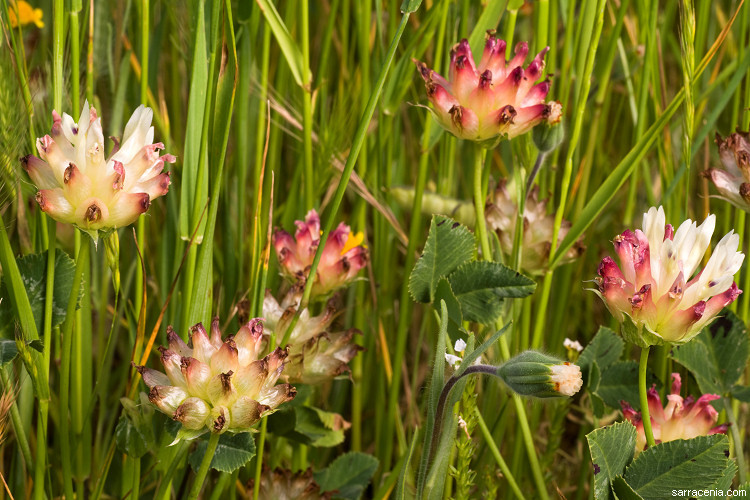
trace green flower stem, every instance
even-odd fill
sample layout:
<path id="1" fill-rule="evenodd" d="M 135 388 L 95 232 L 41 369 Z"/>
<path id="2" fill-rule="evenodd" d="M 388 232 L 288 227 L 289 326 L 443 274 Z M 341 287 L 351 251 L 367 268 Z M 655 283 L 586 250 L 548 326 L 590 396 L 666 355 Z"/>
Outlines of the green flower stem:
<path id="1" fill-rule="evenodd" d="M 73 328 L 75 321 L 75 313 L 78 296 L 76 292 L 80 289 L 83 272 L 89 261 L 90 243 L 86 241 L 81 244 L 76 263 L 76 268 L 65 318 L 62 328 L 62 337 L 63 341 L 61 357 L 61 373 L 60 414 L 62 461 L 64 491 L 67 498 L 73 498 L 72 473 L 71 468 L 75 461 L 75 456 L 71 453 L 70 434 L 70 427 L 71 423 L 68 418 L 68 411 L 70 396 L 70 380 Z"/>
<path id="2" fill-rule="evenodd" d="M 473 177 L 473 190 L 476 219 L 476 238 L 478 243 L 478 247 L 481 248 L 483 258 L 486 260 L 493 260 L 488 238 L 484 213 L 485 203 L 485 195 L 482 184 L 482 177 L 486 150 L 476 145 L 475 150 L 475 159 Z"/>
<path id="3" fill-rule="evenodd" d="M 734 453 L 736 458 L 739 471 L 739 484 L 745 484 L 747 480 L 747 472 L 740 430 L 737 425 L 734 409 L 733 410 L 731 399 L 727 397 L 723 397 L 722 399 L 726 412 L 727 418 L 730 424 L 730 428 L 732 435 L 732 439 L 734 447 Z"/>
<path id="4" fill-rule="evenodd" d="M 639 369 L 639 387 L 641 411 L 642 418 L 646 440 L 649 447 L 655 446 L 655 441 L 653 435 L 649 410 L 646 383 L 646 375 L 648 358 L 650 347 L 646 347 L 641 350 Z"/>
<path id="5" fill-rule="evenodd" d="M 474 411 L 479 426 L 486 443 L 490 450 L 498 466 L 499 466 L 511 489 L 519 500 L 526 500 L 510 470 L 503 458 L 496 444 L 492 435 L 483 418 L 479 409 L 475 407 Z"/>
<path id="6" fill-rule="evenodd" d="M 258 500 L 263 462 L 263 458 L 267 427 L 267 418 L 263 417 L 261 421 L 260 432 L 257 440 L 256 451 L 256 465 L 254 478 L 253 495 L 253 500 Z"/>
<path id="7" fill-rule="evenodd" d="M 141 458 L 133 458 L 132 479 L 132 486 L 131 493 L 128 498 L 131 499 L 138 500 L 140 493 L 141 472 L 140 474 Z"/>
<path id="8" fill-rule="evenodd" d="M 195 500 L 198 498 L 209 469 L 211 462 L 216 450 L 220 436 L 220 434 L 211 432 L 206 451 L 189 494 L 188 500 Z"/>

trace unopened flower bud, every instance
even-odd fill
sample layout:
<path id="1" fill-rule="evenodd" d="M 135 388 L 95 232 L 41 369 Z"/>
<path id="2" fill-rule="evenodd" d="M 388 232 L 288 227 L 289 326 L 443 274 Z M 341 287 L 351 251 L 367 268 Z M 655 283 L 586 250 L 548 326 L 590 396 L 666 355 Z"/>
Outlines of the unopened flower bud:
<path id="1" fill-rule="evenodd" d="M 564 138 L 564 129 L 558 119 L 558 122 L 552 123 L 546 122 L 534 128 L 532 132 L 532 138 L 535 145 L 540 152 L 545 154 L 554 151 L 562 142 Z M 559 103 L 553 103 L 551 104 L 559 106 Z"/>
<path id="2" fill-rule="evenodd" d="M 504 381 L 509 388 L 521 395 L 540 398 L 545 398 L 565 396 L 571 396 L 577 393 L 582 385 L 582 377 L 580 368 L 576 365 L 536 351 L 525 351 L 505 363 L 498 368 L 497 373 Z"/>

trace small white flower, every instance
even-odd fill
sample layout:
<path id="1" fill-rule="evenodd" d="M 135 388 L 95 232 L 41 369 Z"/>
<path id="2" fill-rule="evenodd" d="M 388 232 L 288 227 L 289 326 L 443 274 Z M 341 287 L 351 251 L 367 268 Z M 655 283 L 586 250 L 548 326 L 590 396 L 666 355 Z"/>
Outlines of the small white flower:
<path id="1" fill-rule="evenodd" d="M 576 351 L 580 353 L 583 349 L 583 346 L 578 341 L 574 341 L 568 338 L 565 338 L 563 346 L 567 349 L 571 349 Z"/>
<path id="2" fill-rule="evenodd" d="M 465 350 L 467 346 L 466 342 L 462 339 L 458 339 L 455 343 L 454 350 L 457 352 L 463 353 Z"/>
<path id="3" fill-rule="evenodd" d="M 471 439 L 471 437 L 469 433 L 467 424 L 465 420 L 459 415 L 458 418 L 458 427 L 463 430 L 467 438 L 467 439 Z"/>
<path id="4" fill-rule="evenodd" d="M 565 363 L 560 365 L 554 365 L 550 367 L 551 375 L 551 380 L 554 385 L 555 390 L 561 394 L 567 396 L 572 396 L 578 392 L 582 386 L 582 374 L 579 366 L 569 363 Z"/>
<path id="5" fill-rule="evenodd" d="M 459 367 L 462 361 L 462 358 L 454 355 L 448 354 L 446 352 L 445 356 L 446 362 L 455 369 Z"/>

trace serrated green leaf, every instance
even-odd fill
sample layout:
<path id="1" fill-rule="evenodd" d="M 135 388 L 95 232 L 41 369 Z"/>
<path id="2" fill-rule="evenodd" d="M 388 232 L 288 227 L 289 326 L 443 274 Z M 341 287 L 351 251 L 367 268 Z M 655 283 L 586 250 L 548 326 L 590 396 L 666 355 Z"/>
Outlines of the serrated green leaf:
<path id="1" fill-rule="evenodd" d="M 734 398 L 744 402 L 750 402 L 750 386 L 735 385 L 731 391 L 731 396 Z"/>
<path id="2" fill-rule="evenodd" d="M 632 462 L 635 450 L 637 432 L 635 427 L 627 422 L 620 422 L 607 427 L 597 429 L 586 436 L 591 454 L 594 471 L 594 491 L 596 500 L 614 500 L 610 485 L 613 479 L 623 474 L 627 466 Z"/>
<path id="3" fill-rule="evenodd" d="M 721 434 L 707 436 L 702 436 L 688 440 L 676 440 L 659 444 L 642 452 L 625 471 L 624 478 L 634 491 L 647 500 L 661 498 L 680 498 L 672 494 L 674 490 L 703 489 L 719 480 L 727 466 L 729 447 L 728 436 Z"/>
<path id="4" fill-rule="evenodd" d="M 409 280 L 409 290 L 414 300 L 418 302 L 429 303 L 434 301 L 439 280 L 453 272 L 456 268 L 472 259 L 474 252 L 474 238 L 470 231 L 464 226 L 447 217 L 435 215 L 432 218 L 429 234 L 422 255 L 414 267 Z"/>
<path id="5" fill-rule="evenodd" d="M 747 363 L 750 346 L 744 323 L 730 311 L 725 311 L 724 315 L 718 319 L 687 344 L 675 347 L 672 351 L 672 357 L 679 363 L 689 369 L 696 379 L 702 393 L 713 393 L 723 395 L 730 391 L 739 378 Z"/>
<path id="6" fill-rule="evenodd" d="M 305 444 L 318 447 L 333 447 L 344 441 L 344 431 L 347 424 L 340 415 L 309 406 L 290 406 L 282 410 L 276 412 L 268 418 L 267 428 L 270 433 Z"/>
<path id="7" fill-rule="evenodd" d="M 18 349 L 14 340 L 4 339 L 0 339 L 0 364 L 4 364 L 9 362 L 13 360 L 18 354 Z"/>
<path id="8" fill-rule="evenodd" d="M 608 406 L 619 409 L 621 400 L 627 401 L 632 407 L 638 411 L 640 410 L 640 405 L 638 383 L 638 363 L 634 361 L 621 361 L 614 364 L 602 372 L 596 393 Z M 649 371 L 647 378 L 647 386 L 656 383 L 659 387 L 658 381 Z"/>
<path id="9" fill-rule="evenodd" d="M 734 478 L 738 470 L 738 467 L 734 460 L 727 460 L 726 466 L 722 473 L 721 477 L 708 489 L 710 490 L 723 491 L 727 491 L 731 486 Z"/>
<path id="10" fill-rule="evenodd" d="M 369 483 L 378 466 L 379 462 L 375 457 L 361 452 L 349 452 L 338 457 L 326 468 L 314 473 L 314 477 L 323 492 L 335 491 L 334 498 L 357 500 Z"/>
<path id="11" fill-rule="evenodd" d="M 344 431 L 343 420 L 339 415 L 311 407 L 296 407 L 295 412 L 296 419 L 294 430 L 303 435 L 308 439 L 311 446 L 322 447 L 332 447 L 344 442 Z"/>
<path id="12" fill-rule="evenodd" d="M 149 450 L 146 438 L 127 416 L 124 413 L 120 418 L 116 427 L 115 434 L 117 447 L 121 452 L 125 453 L 132 458 L 139 458 L 145 455 Z"/>
<path id="13" fill-rule="evenodd" d="M 600 370 L 604 370 L 620 359 L 624 348 L 624 341 L 613 331 L 606 327 L 600 327 L 597 333 L 578 358 L 577 363 L 581 368 L 584 378 L 588 376 L 589 367 L 593 362 L 597 363 Z"/>
<path id="14" fill-rule="evenodd" d="M 623 478 L 622 476 L 617 476 L 612 482 L 612 489 L 617 500 L 643 500 L 643 498 L 634 491 Z"/>
<path id="15" fill-rule="evenodd" d="M 229 433 L 221 434 L 217 448 L 211 462 L 210 467 L 221 472 L 231 473 L 238 469 L 249 462 L 254 457 L 256 452 L 254 439 L 250 432 L 233 434 Z M 197 471 L 200 467 L 204 455 L 207 447 L 207 442 L 204 438 L 198 444 L 194 452 L 189 455 L 189 462 L 192 468 Z"/>
<path id="16" fill-rule="evenodd" d="M 587 382 L 587 386 L 591 399 L 593 412 L 597 418 L 601 418 L 604 414 L 606 407 L 602 399 L 596 394 L 601 378 L 601 373 L 597 363 L 593 362 L 589 367 L 589 374 Z"/>
<path id="17" fill-rule="evenodd" d="M 448 318 L 458 327 L 462 326 L 463 319 L 461 306 L 451 288 L 450 284 L 446 278 L 441 278 L 438 283 L 435 293 L 435 298 L 434 305 L 439 305 L 441 300 L 445 301 L 448 311 Z"/>
<path id="18" fill-rule="evenodd" d="M 37 254 L 32 254 L 21 257 L 16 260 L 21 277 L 28 296 L 37 330 L 42 333 L 43 326 L 47 279 L 46 280 L 47 257 L 47 251 Z M 70 295 L 75 273 L 75 263 L 62 249 L 56 249 L 55 256 L 55 272 L 52 311 L 52 328 L 62 323 L 66 316 L 68 299 Z M 0 325 L 12 325 L 16 322 L 10 307 L 0 307 Z M 0 286 L 0 296 L 5 301 L 9 299 L 5 281 Z M 79 302 L 81 294 L 79 290 Z"/>
<path id="19" fill-rule="evenodd" d="M 484 324 L 491 324 L 502 314 L 503 299 L 525 297 L 532 294 L 537 284 L 533 280 L 499 263 L 483 261 L 474 261 L 462 265 L 447 277 L 452 289 L 461 306 L 464 319 Z"/>

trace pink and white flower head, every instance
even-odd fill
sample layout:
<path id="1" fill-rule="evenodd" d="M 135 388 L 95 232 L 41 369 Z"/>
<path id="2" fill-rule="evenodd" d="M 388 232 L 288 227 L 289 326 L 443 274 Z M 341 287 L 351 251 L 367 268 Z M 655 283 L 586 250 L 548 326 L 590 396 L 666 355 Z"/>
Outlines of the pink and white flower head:
<path id="1" fill-rule="evenodd" d="M 52 133 L 36 140 L 39 157 L 31 155 L 22 158 L 23 166 L 38 189 L 36 199 L 43 211 L 57 221 L 69 223 L 90 234 L 96 242 L 99 232 L 124 227 L 136 221 L 140 215 L 147 211 L 152 200 L 167 193 L 170 183 L 170 174 L 162 172 L 165 162 L 174 163 L 175 157 L 168 154 L 159 156 L 158 150 L 165 148 L 162 143 L 153 143 L 154 130 L 151 126 L 152 110 L 141 105 L 132 115 L 125 128 L 122 142 L 115 141 L 115 147 L 109 158 L 105 158 L 101 119 L 86 101 L 77 124 L 67 113 L 61 116 L 53 110 Z"/>
<path id="2" fill-rule="evenodd" d="M 440 125 L 457 137 L 493 146 L 503 138 L 511 139 L 527 132 L 540 123 L 557 124 L 561 119 L 562 107 L 559 102 L 544 102 L 550 88 L 549 79 L 536 83 L 542 76 L 544 68 L 544 58 L 549 48 L 542 50 L 524 70 L 523 65 L 529 52 L 528 43 L 522 42 L 515 46 L 515 55 L 510 61 L 506 61 L 506 42 L 496 38 L 492 32 L 488 32 L 483 56 L 478 67 L 475 63 L 468 40 L 464 39 L 452 48 L 448 79 L 436 73 L 421 62 L 415 61 L 425 83 L 428 97 L 433 105 L 433 113 Z"/>
<path id="3" fill-rule="evenodd" d="M 715 426 L 719 416 L 717 411 L 711 406 L 710 402 L 719 399 L 720 395 L 712 394 L 701 395 L 696 401 L 692 396 L 685 398 L 680 397 L 681 379 L 679 373 L 673 373 L 672 393 L 667 395 L 668 403 L 664 408 L 655 386 L 648 390 L 648 403 L 653 434 L 656 444 L 681 439 L 689 439 L 701 436 L 727 432 L 727 424 Z M 624 417 L 637 427 L 636 451 L 644 451 L 647 443 L 641 413 L 635 411 L 626 401 L 620 401 Z"/>
<path id="4" fill-rule="evenodd" d="M 683 222 L 676 231 L 666 222 L 663 209 L 653 207 L 643 216 L 643 230 L 625 231 L 614 239 L 615 250 L 621 263 L 619 267 L 611 257 L 604 257 L 598 268 L 598 293 L 614 316 L 622 325 L 622 332 L 626 339 L 643 347 L 667 342 L 677 344 L 687 343 L 713 320 L 724 307 L 734 301 L 741 293 L 733 279 L 744 259 L 744 254 L 737 251 L 740 237 L 731 230 L 716 246 L 702 271 L 699 266 L 710 244 L 715 225 L 715 215 L 709 215 L 700 226 L 690 220 Z"/>
<path id="5" fill-rule="evenodd" d="M 333 332 L 331 327 L 338 314 L 331 298 L 322 313 L 314 317 L 307 308 L 302 311 L 298 321 L 288 338 L 289 360 L 283 376 L 292 383 L 318 384 L 339 377 L 349 376 L 350 370 L 348 364 L 362 348 L 354 342 L 354 337 L 362 332 L 354 328 L 343 331 Z M 280 343 L 296 312 L 302 297 L 302 285 L 292 286 L 292 288 L 279 303 L 268 290 L 264 299 L 263 308 L 267 334 L 274 334 L 276 343 Z"/>
<path id="6" fill-rule="evenodd" d="M 333 492 L 322 492 L 320 486 L 316 483 L 311 467 L 304 471 L 291 472 L 291 470 L 278 468 L 272 471 L 264 465 L 260 481 L 258 498 L 278 500 L 330 500 L 333 496 Z M 247 490 L 252 493 L 255 484 L 255 479 L 250 479 Z"/>
<path id="7" fill-rule="evenodd" d="M 555 215 L 548 213 L 548 199 L 539 199 L 539 186 L 535 184 L 526 200 L 523 219 L 524 223 L 521 263 L 522 269 L 532 275 L 544 274 L 548 269 L 550 253 L 554 237 Z M 488 228 L 497 234 L 501 249 L 505 255 L 512 255 L 518 209 L 515 180 L 500 179 L 494 192 L 490 196 L 485 208 L 485 217 Z M 583 254 L 585 247 L 581 237 L 566 253 L 559 263 L 564 264 L 572 262 Z M 557 243 L 561 242 L 567 234 L 571 226 L 569 221 L 563 220 L 557 235 Z"/>
<path id="8" fill-rule="evenodd" d="M 149 389 L 149 400 L 161 411 L 182 424 L 182 431 L 177 438 L 191 439 L 207 431 L 217 433 L 246 431 L 262 417 L 275 411 L 278 406 L 294 398 L 297 389 L 288 384 L 276 384 L 287 363 L 288 350 L 278 349 L 259 359 L 263 344 L 263 320 L 256 317 L 241 327 L 237 333 L 222 340 L 218 317 L 212 321 L 210 335 L 200 323 L 190 328 L 190 347 L 169 327 L 167 331 L 169 346 L 159 348 L 165 373 L 142 366 L 137 367 Z"/>
<path id="9" fill-rule="evenodd" d="M 724 140 L 717 132 L 715 141 L 718 145 L 720 159 L 726 169 L 712 168 L 704 172 L 704 176 L 709 177 L 719 192 L 721 198 L 729 202 L 738 208 L 750 212 L 750 132 L 738 131 L 730 135 Z"/>
<path id="10" fill-rule="evenodd" d="M 366 264 L 368 256 L 366 248 L 362 245 L 363 233 L 352 233 L 349 227 L 343 222 L 329 234 L 318 266 L 312 293 L 319 296 L 324 295 L 351 282 Z M 320 219 L 315 209 L 308 211 L 304 221 L 295 221 L 297 229 L 294 237 L 282 229 L 277 229 L 273 236 L 273 242 L 283 275 L 294 282 L 306 280 L 320 241 L 321 236 Z"/>

